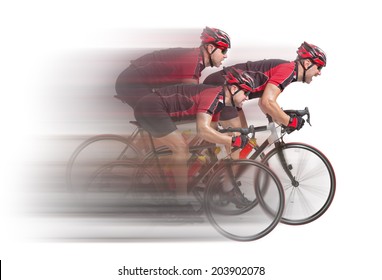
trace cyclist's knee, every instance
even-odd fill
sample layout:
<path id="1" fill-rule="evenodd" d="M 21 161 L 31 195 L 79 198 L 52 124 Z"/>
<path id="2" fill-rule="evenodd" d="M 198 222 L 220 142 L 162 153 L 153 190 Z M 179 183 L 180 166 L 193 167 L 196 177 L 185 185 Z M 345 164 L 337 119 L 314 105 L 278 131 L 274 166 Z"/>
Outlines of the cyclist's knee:
<path id="1" fill-rule="evenodd" d="M 188 155 L 188 146 L 184 138 L 181 133 L 177 130 L 169 134 L 164 137 L 157 139 L 161 141 L 160 142 L 169 147 L 172 152 L 174 157 L 179 157 Z"/>

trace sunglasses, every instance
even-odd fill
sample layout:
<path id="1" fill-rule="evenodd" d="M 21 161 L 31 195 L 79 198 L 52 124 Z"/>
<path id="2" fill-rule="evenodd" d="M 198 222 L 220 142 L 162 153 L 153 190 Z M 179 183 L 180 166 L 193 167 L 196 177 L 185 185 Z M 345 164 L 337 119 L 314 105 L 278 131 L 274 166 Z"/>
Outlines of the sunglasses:
<path id="1" fill-rule="evenodd" d="M 225 49 L 221 49 L 221 51 L 223 55 L 227 54 L 228 50 L 226 47 Z"/>
<path id="2" fill-rule="evenodd" d="M 316 65 L 318 70 L 321 71 L 323 67 L 324 66 L 319 65 L 316 63 L 311 59 L 310 58 L 311 63 L 312 63 L 310 67 L 309 68 L 313 66 L 314 65 Z"/>
<path id="3" fill-rule="evenodd" d="M 224 55 L 227 54 L 228 50 L 228 48 L 224 48 L 217 46 L 215 47 L 219 49 L 220 49 L 222 54 Z"/>
<path id="4" fill-rule="evenodd" d="M 238 88 L 233 94 L 233 96 L 237 94 L 238 92 L 243 91 L 245 96 L 248 97 L 250 95 L 251 91 L 245 91 L 244 89 Z"/>

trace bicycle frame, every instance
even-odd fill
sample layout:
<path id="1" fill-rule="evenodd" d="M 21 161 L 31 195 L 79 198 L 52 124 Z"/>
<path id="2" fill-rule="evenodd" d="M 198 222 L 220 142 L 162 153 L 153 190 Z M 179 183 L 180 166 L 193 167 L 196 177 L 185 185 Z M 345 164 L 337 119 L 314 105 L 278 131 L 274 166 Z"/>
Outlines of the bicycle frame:
<path id="1" fill-rule="evenodd" d="M 278 133 L 277 128 L 274 122 L 269 118 L 269 123 L 267 126 L 255 127 L 254 131 L 263 131 L 267 130 L 272 131 L 270 135 L 260 146 L 254 147 L 255 153 L 248 158 L 255 161 L 264 151 L 268 146 L 274 145 L 280 160 L 282 166 L 287 175 L 291 181 L 293 186 L 298 186 L 298 183 L 288 167 L 282 148 L 285 144 L 283 140 L 283 136 L 285 135 L 285 132 L 280 135 Z M 254 138 L 254 133 L 253 136 Z"/>
<path id="2" fill-rule="evenodd" d="M 202 145 L 197 145 L 189 147 L 189 151 L 191 155 L 188 161 L 188 166 L 192 165 L 192 160 L 193 156 L 200 153 L 206 149 L 209 161 L 207 164 L 203 164 L 200 169 L 198 175 L 190 177 L 188 183 L 188 187 L 189 191 L 195 190 L 199 183 L 203 181 L 213 168 L 217 165 L 219 161 L 214 151 L 217 145 L 209 143 Z M 146 155 L 142 162 L 144 166 L 147 161 L 154 159 L 161 178 L 164 182 L 167 180 L 167 176 L 166 176 L 159 159 L 162 156 L 168 156 L 172 154 L 171 150 L 167 147 L 155 147 L 153 140 L 151 135 L 149 135 L 150 140 L 150 144 L 152 148 L 151 152 Z"/>
<path id="3" fill-rule="evenodd" d="M 255 153 L 248 158 L 255 161 L 258 157 L 263 158 L 264 153 L 263 153 L 266 148 L 274 145 L 283 168 L 290 180 L 293 186 L 298 186 L 298 182 L 292 174 L 286 161 L 282 148 L 285 144 L 283 140 L 284 135 L 288 132 L 285 128 L 279 136 L 276 125 L 272 120 L 271 116 L 267 115 L 268 125 L 255 127 L 251 125 L 248 129 L 238 128 L 233 128 L 221 129 L 220 132 L 239 132 L 246 135 L 252 133 L 252 138 L 255 138 L 255 133 L 263 131 L 270 131 L 271 133 L 269 137 L 259 146 L 256 144 L 250 147 L 255 150 Z M 303 110 L 287 110 L 284 111 L 291 115 L 303 116 L 307 115 L 307 121 L 310 126 L 310 115 L 308 107 Z M 247 158 L 246 154 L 244 158 Z"/>

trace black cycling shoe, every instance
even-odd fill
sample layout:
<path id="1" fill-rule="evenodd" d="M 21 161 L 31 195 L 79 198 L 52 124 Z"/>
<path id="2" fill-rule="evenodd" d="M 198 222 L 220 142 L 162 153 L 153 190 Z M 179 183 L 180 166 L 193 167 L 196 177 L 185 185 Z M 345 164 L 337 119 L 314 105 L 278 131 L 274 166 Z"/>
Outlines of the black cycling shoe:
<path id="1" fill-rule="evenodd" d="M 236 207 L 236 208 L 241 209 L 246 207 L 250 205 L 251 203 L 251 201 L 247 199 L 241 191 L 237 188 L 233 188 L 233 189 L 227 192 L 223 192 L 222 194 L 225 201 L 233 203 Z"/>

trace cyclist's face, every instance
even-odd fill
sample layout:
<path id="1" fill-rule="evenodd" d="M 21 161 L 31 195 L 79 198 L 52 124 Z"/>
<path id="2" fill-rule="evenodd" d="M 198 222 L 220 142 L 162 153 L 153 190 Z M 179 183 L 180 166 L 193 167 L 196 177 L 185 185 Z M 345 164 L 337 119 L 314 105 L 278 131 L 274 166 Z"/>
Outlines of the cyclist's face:
<path id="1" fill-rule="evenodd" d="M 308 85 L 313 79 L 313 77 L 317 77 L 317 76 L 321 75 L 321 67 L 317 66 L 319 65 L 313 64 L 311 61 L 312 65 L 306 72 L 305 81 Z"/>
<path id="2" fill-rule="evenodd" d="M 243 90 L 238 91 L 233 97 L 234 101 L 236 107 L 242 108 L 243 104 L 247 99 L 248 101 L 248 97 Z"/>
<path id="3" fill-rule="evenodd" d="M 220 67 L 222 64 L 223 60 L 227 58 L 227 53 L 228 49 L 224 49 L 224 50 L 214 47 L 216 48 L 213 52 L 211 56 L 211 59 L 213 63 L 213 66 L 218 67 Z"/>

